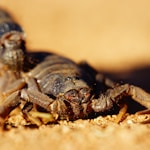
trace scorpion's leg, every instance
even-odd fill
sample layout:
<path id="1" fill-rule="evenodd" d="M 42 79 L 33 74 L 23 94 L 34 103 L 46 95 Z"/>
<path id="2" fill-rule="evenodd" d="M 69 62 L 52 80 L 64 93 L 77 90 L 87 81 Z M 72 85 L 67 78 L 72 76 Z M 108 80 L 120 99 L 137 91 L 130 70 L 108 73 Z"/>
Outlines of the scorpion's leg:
<path id="1" fill-rule="evenodd" d="M 3 101 L 7 96 L 16 91 L 19 90 L 24 87 L 26 83 L 25 83 L 24 79 L 17 76 L 16 72 L 12 71 L 11 71 L 6 68 L 7 69 L 2 70 L 0 72 L 0 101 Z M 4 67 L 6 66 L 4 65 L 3 65 Z M 3 72 L 5 70 L 4 74 Z"/>
<path id="2" fill-rule="evenodd" d="M 19 79 L 12 83 L 10 81 L 11 86 L 8 86 L 8 89 L 6 86 L 6 88 L 2 93 L 0 107 L 0 117 L 3 118 L 7 117 L 11 111 L 17 107 L 20 103 L 20 89 L 26 84 L 21 80 Z"/>
<path id="3" fill-rule="evenodd" d="M 112 109 L 115 104 L 119 105 L 119 101 L 124 97 L 127 96 L 131 96 L 133 100 L 134 100 L 149 109 L 150 109 L 150 94 L 145 91 L 142 89 L 136 86 L 127 84 L 123 84 L 125 85 L 119 85 L 112 89 L 108 89 L 103 95 L 102 93 L 98 99 L 93 99 L 92 102 L 92 106 L 91 104 L 92 109 L 96 112 L 103 112 L 108 111 Z M 120 118 L 121 120 L 121 117 Z"/>
<path id="4" fill-rule="evenodd" d="M 17 107 L 20 103 L 20 91 L 17 91 L 13 93 L 7 97 L 4 101 L 2 105 L 0 105 L 0 117 L 3 118 L 7 117 L 11 111 Z"/>
<path id="5" fill-rule="evenodd" d="M 25 79 L 20 78 L 22 79 L 17 79 L 17 80 L 9 84 L 2 93 L 4 97 L 6 97 L 14 92 L 23 88 L 26 84 L 24 80 Z"/>
<path id="6" fill-rule="evenodd" d="M 57 104 L 57 102 L 55 102 L 55 100 L 46 95 L 41 92 L 39 87 L 38 86 L 36 79 L 35 79 L 31 77 L 27 77 L 26 80 L 28 87 L 27 89 L 23 89 L 21 92 L 21 98 L 25 100 L 27 102 L 22 110 L 24 114 L 30 121 L 36 123 L 34 124 L 40 125 L 40 123 L 38 119 L 36 118 L 41 118 L 43 122 L 51 122 L 56 120 L 58 116 L 58 115 L 54 114 L 56 113 L 51 109 L 51 103 L 54 108 Z M 35 110 L 37 105 L 38 106 L 39 106 L 52 113 L 46 113 L 37 111 L 31 111 L 34 106 L 34 108 Z"/>
<path id="7" fill-rule="evenodd" d="M 29 120 L 34 123 L 38 125 L 40 125 L 40 123 L 37 118 L 43 119 L 41 120 L 46 123 L 47 122 L 53 122 L 57 120 L 58 116 L 57 112 L 55 112 L 55 106 L 57 109 L 58 104 L 57 101 L 56 101 L 44 94 L 37 90 L 29 89 L 23 89 L 21 93 L 21 98 L 25 100 L 29 103 L 29 102 L 33 104 L 34 105 L 40 106 L 40 107 L 45 109 L 46 110 L 50 112 L 48 113 L 42 112 L 36 111 L 38 110 L 34 111 L 29 111 L 32 109 L 29 104 L 28 109 L 24 108 L 23 109 L 23 113 L 25 113 L 26 117 L 28 117 Z"/>

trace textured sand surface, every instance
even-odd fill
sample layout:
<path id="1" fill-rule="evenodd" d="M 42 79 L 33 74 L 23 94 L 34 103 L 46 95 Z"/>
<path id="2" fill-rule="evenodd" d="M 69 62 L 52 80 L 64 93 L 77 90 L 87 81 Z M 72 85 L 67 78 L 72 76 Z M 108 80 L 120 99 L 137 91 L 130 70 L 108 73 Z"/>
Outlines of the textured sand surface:
<path id="1" fill-rule="evenodd" d="M 120 149 L 124 150 L 129 149 L 141 149 L 148 150 L 150 145 L 149 139 L 150 137 L 150 124 L 145 125 L 137 124 L 133 123 L 130 119 L 126 122 L 119 124 L 114 123 L 112 119 L 108 116 L 105 118 L 100 117 L 93 120 L 80 120 L 73 122 L 66 123 L 68 122 L 60 122 L 59 124 L 51 125 L 44 126 L 44 125 L 37 129 L 31 128 L 24 128 L 20 127 L 16 129 L 11 129 L 8 131 L 2 132 L 1 130 L 0 137 L 0 149 L 10 149 L 19 150 L 34 149 L 38 150 L 43 149 L 74 149 L 72 150 L 81 149 L 89 150 L 92 149 Z"/>
<path id="2" fill-rule="evenodd" d="M 79 0 L 75 1 L 65 0 L 58 0 L 54 1 L 50 0 L 12 0 L 0 0 L 0 7 L 6 8 L 23 27 L 27 35 L 27 47 L 34 51 L 38 50 L 49 51 L 61 54 L 70 58 L 78 62 L 82 60 L 86 60 L 96 68 L 107 74 L 114 79 L 128 82 L 142 87 L 150 92 L 150 82 L 149 78 L 150 74 L 150 8 L 150 0 L 128 0 L 124 1 L 110 0 L 106 1 L 98 0 Z M 150 146 L 150 125 L 136 123 L 136 116 L 131 115 L 119 125 L 113 122 L 113 117 L 108 116 L 104 118 L 102 117 L 92 120 L 78 120 L 74 122 L 61 122 L 57 124 L 47 126 L 43 125 L 39 129 L 35 128 L 21 127 L 11 129 L 8 131 L 4 131 L 0 130 L 0 149 L 8 149 L 12 150 L 27 149 L 64 149 L 68 150 L 73 149 L 117 149 L 139 149 L 148 150 Z"/>

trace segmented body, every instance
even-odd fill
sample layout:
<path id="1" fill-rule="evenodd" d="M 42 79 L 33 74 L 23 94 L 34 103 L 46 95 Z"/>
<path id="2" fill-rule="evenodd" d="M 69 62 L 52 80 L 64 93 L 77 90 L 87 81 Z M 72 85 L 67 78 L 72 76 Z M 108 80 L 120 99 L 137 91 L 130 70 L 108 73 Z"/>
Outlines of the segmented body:
<path id="1" fill-rule="evenodd" d="M 72 89 L 77 89 L 77 90 L 84 86 L 87 87 L 91 82 L 91 76 L 88 76 L 87 72 L 83 70 L 76 64 L 72 61 L 68 59 L 61 57 L 57 55 L 51 55 L 47 57 L 46 58 L 43 62 L 39 64 L 32 70 L 31 70 L 29 74 L 35 78 L 36 78 L 42 92 L 49 95 L 52 95 L 56 97 L 61 93 L 64 93 Z M 81 82 L 76 85 L 76 80 L 81 80 Z M 68 83 L 69 81 L 69 85 Z"/>
<path id="2" fill-rule="evenodd" d="M 25 45 L 24 36 L 25 36 L 23 31 L 21 27 L 15 22 L 9 14 L 2 10 L 0 10 L 0 58 L 2 63 L 7 65 L 10 69 L 17 70 L 19 70 L 18 71 L 22 69 L 24 59 L 25 55 L 25 48 L 24 43 Z"/>
<path id="3" fill-rule="evenodd" d="M 25 47 L 23 45 L 24 41 L 25 40 L 21 39 L 23 34 L 24 34 L 22 29 L 19 24 L 16 23 L 12 18 L 9 13 L 2 9 L 0 9 L 0 78 L 1 82 L 0 89 L 1 93 L 3 90 L 4 92 L 7 87 L 6 85 L 9 85 L 16 80 L 17 80 L 18 76 L 16 76 L 16 69 L 18 73 L 24 61 L 24 49 L 21 48 Z"/>
<path id="4" fill-rule="evenodd" d="M 21 25 L 19 25 L 13 21 L 12 17 L 7 13 L 6 12 L 1 10 L 0 13 L 0 37 L 1 37 L 5 34 L 12 31 L 16 31 L 23 32 L 22 28 L 19 26 Z"/>
<path id="5" fill-rule="evenodd" d="M 29 71 L 28 75 L 36 80 L 38 84 L 39 88 L 41 92 L 47 95 L 54 100 L 50 105 L 51 106 L 45 109 L 51 113 L 55 113 L 59 114 L 60 119 L 64 119 L 87 118 L 89 112 L 87 114 L 87 110 L 83 111 L 87 106 L 89 100 L 90 103 L 90 99 L 92 95 L 93 87 L 97 84 L 96 81 L 95 76 L 90 75 L 89 73 L 74 62 L 66 58 L 62 57 L 58 55 L 49 55 L 45 57 L 43 61 L 36 66 L 31 70 Z"/>

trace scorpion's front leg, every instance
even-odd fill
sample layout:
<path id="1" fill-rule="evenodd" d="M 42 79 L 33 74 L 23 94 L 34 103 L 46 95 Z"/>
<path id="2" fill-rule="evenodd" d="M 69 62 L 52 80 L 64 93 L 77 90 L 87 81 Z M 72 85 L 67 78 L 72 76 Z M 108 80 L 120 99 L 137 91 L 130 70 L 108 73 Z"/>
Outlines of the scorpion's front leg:
<path id="1" fill-rule="evenodd" d="M 57 116 L 58 111 L 59 103 L 58 101 L 51 98 L 45 94 L 41 92 L 39 87 L 38 86 L 36 79 L 35 79 L 31 77 L 27 77 L 26 80 L 26 84 L 27 82 L 28 87 L 27 89 L 23 89 L 21 92 L 21 98 L 27 102 L 23 108 L 22 110 L 24 115 L 32 122 L 38 125 L 40 125 L 41 124 L 39 120 L 36 118 L 40 118 L 43 122 L 52 122 L 57 120 L 58 114 Z M 47 111 L 49 112 L 42 112 L 37 110 L 37 106 L 39 106 Z M 35 112 L 33 109 L 34 106 Z"/>
<path id="2" fill-rule="evenodd" d="M 27 101 L 28 102 L 30 102 L 34 104 L 38 105 L 47 110 L 50 109 L 49 106 L 50 104 L 54 102 L 54 100 L 45 94 L 41 92 L 39 87 L 38 86 L 36 79 L 35 79 L 31 77 L 27 77 L 26 80 L 27 85 L 28 85 L 27 89 L 23 89 L 21 93 L 21 98 Z"/>
<path id="3" fill-rule="evenodd" d="M 29 89 L 23 89 L 21 93 L 21 98 L 28 102 L 27 103 L 23 109 L 23 112 L 26 117 L 33 123 L 37 124 L 39 126 L 41 123 L 38 118 L 39 118 L 45 123 L 49 122 L 53 122 L 57 120 L 58 116 L 58 110 L 57 112 L 58 105 L 58 101 L 55 100 L 49 97 L 41 92 L 37 90 Z M 37 106 L 39 106 L 47 111 L 49 112 L 44 112 L 38 111 L 36 108 L 35 112 L 33 109 L 32 111 L 32 105 L 36 107 Z M 28 104 L 29 102 L 29 106 Z"/>
<path id="4" fill-rule="evenodd" d="M 133 100 L 134 100 L 149 109 L 150 109 L 150 94 L 145 91 L 142 89 L 133 85 L 125 84 L 124 85 L 120 85 L 112 89 L 108 89 L 106 92 L 106 93 L 99 95 L 101 96 L 97 99 L 93 99 L 92 102 L 92 106 L 91 104 L 92 109 L 96 112 L 103 112 L 111 110 L 116 104 L 119 105 L 119 101 L 124 97 L 127 96 L 131 96 Z M 120 118 L 121 120 L 123 116 L 126 111 L 126 109 L 123 109 L 124 112 L 122 113 L 123 112 L 118 113 L 122 115 L 119 115 L 119 119 L 117 119 L 119 123 Z M 149 111 L 145 111 L 146 113 Z"/>
<path id="5" fill-rule="evenodd" d="M 20 103 L 20 91 L 17 91 L 13 93 L 6 98 L 0 107 L 0 117 L 2 118 L 6 118 L 12 110 L 16 108 Z"/>
<path id="6" fill-rule="evenodd" d="M 17 107 L 20 103 L 20 96 L 21 92 L 20 94 L 21 91 L 20 91 L 25 85 L 26 84 L 23 79 L 19 79 L 13 82 L 7 82 L 11 85 L 5 87 L 5 90 L 2 92 L 0 102 L 0 117 L 3 118 L 7 117 L 11 111 Z"/>

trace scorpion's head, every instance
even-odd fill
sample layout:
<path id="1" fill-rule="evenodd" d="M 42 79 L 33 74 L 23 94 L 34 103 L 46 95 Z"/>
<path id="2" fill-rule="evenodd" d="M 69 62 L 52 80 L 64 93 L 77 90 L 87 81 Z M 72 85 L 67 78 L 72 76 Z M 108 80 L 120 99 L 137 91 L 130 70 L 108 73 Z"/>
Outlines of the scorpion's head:
<path id="1" fill-rule="evenodd" d="M 72 77 L 74 78 L 67 78 L 65 90 L 64 95 L 64 97 L 68 102 L 73 103 L 80 104 L 85 103 L 89 101 L 91 96 L 91 90 L 89 86 L 87 84 L 83 79 L 79 78 L 75 77 L 77 78 Z"/>
<path id="2" fill-rule="evenodd" d="M 15 31 L 13 31 L 6 33 L 4 35 L 3 34 L 0 40 L 0 60 L 3 64 L 7 65 L 10 69 L 17 71 L 21 70 L 24 62 L 25 54 L 25 37 L 23 32 Z"/>
<path id="3" fill-rule="evenodd" d="M 71 114 L 66 116 L 70 118 L 70 119 L 75 118 L 82 118 L 86 116 L 87 115 L 86 111 L 87 113 L 87 108 L 90 103 L 91 97 L 91 90 L 90 88 L 84 80 L 80 78 L 72 78 L 68 79 L 73 81 L 70 81 L 70 85 L 68 81 L 68 84 L 66 85 L 68 85 L 65 90 L 66 92 L 63 94 L 64 98 L 64 102 L 66 101 L 71 107 L 66 111 Z"/>

